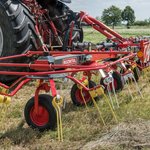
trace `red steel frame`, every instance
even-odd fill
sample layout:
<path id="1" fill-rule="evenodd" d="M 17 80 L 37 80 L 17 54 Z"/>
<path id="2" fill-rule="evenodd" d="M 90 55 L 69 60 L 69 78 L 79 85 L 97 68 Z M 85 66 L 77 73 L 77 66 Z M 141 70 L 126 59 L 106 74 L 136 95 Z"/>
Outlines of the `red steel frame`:
<path id="1" fill-rule="evenodd" d="M 127 41 L 121 36 L 121 35 L 116 32 L 112 30 L 104 24 L 103 23 L 88 15 L 84 12 L 80 12 L 80 15 L 81 21 L 85 22 L 89 25 L 90 25 L 95 29 L 104 35 L 109 39 L 115 40 L 116 38 L 121 42 Z"/>
<path id="2" fill-rule="evenodd" d="M 8 89 L 13 87 L 16 84 L 20 82 L 20 83 L 16 88 L 11 94 L 6 94 L 4 95 L 11 96 L 12 96 L 16 94 L 16 93 L 22 86 L 32 80 L 26 76 L 42 76 L 55 74 L 68 73 L 72 73 L 88 71 L 92 71 L 102 69 L 104 69 L 118 63 L 126 60 L 127 59 L 132 58 L 136 56 L 136 54 L 128 52 L 129 55 L 122 58 L 116 61 L 112 62 L 108 64 L 101 64 L 93 62 L 90 63 L 92 64 L 76 65 L 72 65 L 74 66 L 59 64 L 61 65 L 45 64 L 27 64 L 19 63 L 21 64 L 15 63 L 0 63 L 0 66 L 15 67 L 27 67 L 30 69 L 35 69 L 37 72 L 24 72 L 6 71 L 0 71 L 0 74 L 9 75 L 14 75 L 21 76 L 15 83 L 10 86 L 10 87 L 0 83 L 0 87 L 1 86 Z M 85 52 L 65 52 L 68 54 L 73 54 L 71 53 L 78 54 L 78 53 L 80 54 Z M 101 52 L 90 52 L 86 52 L 86 54 L 98 53 L 100 54 Z M 78 83 L 79 84 L 80 84 L 77 80 L 67 76 L 67 78 L 69 78 Z M 38 72 L 38 70 L 40 67 L 44 68 L 44 71 L 42 71 Z M 13 56 L 13 58 L 16 58 L 20 56 L 25 56 L 25 53 L 24 55 L 20 54 L 22 55 Z M 61 52 L 53 52 L 53 54 L 64 54 Z M 118 52 L 112 52 L 112 54 L 121 54 Z M 12 58 L 12 56 L 4 57 L 7 59 Z M 59 68 L 65 68 L 62 70 L 55 70 Z M 123 54 L 127 54 L 127 52 L 123 52 L 121 53 Z M 0 58 L 0 60 L 5 60 L 4 58 Z M 38 52 L 38 54 L 40 53 L 44 54 L 42 52 Z M 108 52 L 103 52 L 101 53 L 110 53 Z M 37 52 L 33 52 L 34 55 Z M 94 67 L 93 65 L 94 63 Z"/>
<path id="3" fill-rule="evenodd" d="M 35 72 L 22 72 L 4 71 L 0 71 L 0 74 L 11 75 L 17 75 L 21 76 L 17 81 L 10 86 L 10 87 L 0 83 L 0 86 L 5 88 L 9 90 L 15 86 L 16 86 L 14 90 L 10 93 L 8 94 L 4 93 L 0 93 L 1 95 L 10 96 L 14 96 L 22 87 L 24 85 L 31 81 L 30 77 L 28 76 L 37 76 L 37 78 L 41 76 L 49 75 L 53 74 L 70 73 L 75 73 L 83 71 L 83 72 L 87 72 L 101 69 L 105 69 L 109 67 L 113 66 L 113 65 L 131 58 L 135 57 L 136 54 L 127 52 L 122 52 L 122 54 L 128 54 L 128 56 L 126 56 L 114 62 L 112 62 L 108 64 L 100 64 L 93 62 L 92 61 L 90 65 L 83 64 L 85 65 L 74 65 L 72 66 L 60 64 L 61 65 L 45 64 L 31 64 L 5 63 L 0 63 L 0 66 L 14 67 L 27 67 L 30 69 L 36 69 L 34 70 L 38 71 L 39 67 L 45 68 L 45 71 Z M 35 92 L 35 111 L 38 115 L 38 110 L 39 106 L 38 101 L 38 96 L 41 90 L 45 90 L 43 91 L 48 92 L 51 90 L 53 98 L 54 97 L 58 94 L 57 93 L 54 80 L 53 79 L 49 79 L 50 86 L 49 87 L 48 83 L 43 83 L 43 82 L 42 78 L 40 81 L 40 85 L 37 88 Z M 69 79 L 70 79 L 77 84 L 78 84 L 83 87 L 83 89 L 87 91 L 92 90 L 88 88 L 79 80 L 70 75 L 69 75 L 65 77 Z M 21 57 L 25 56 L 25 55 L 26 54 L 20 54 L 22 55 L 10 56 L 4 58 L 0 58 L 0 60 L 4 60 L 12 58 L 12 57 L 15 58 L 22 56 Z M 87 54 L 93 54 L 91 53 L 98 54 L 102 54 L 100 53 L 106 54 L 111 53 L 107 52 L 85 52 Z M 31 57 L 35 54 L 37 53 L 35 52 L 27 52 L 26 56 Z M 79 54 L 85 53 L 83 52 L 66 52 L 66 54 L 72 54 L 72 53 L 76 54 L 80 53 Z M 57 54 L 61 54 L 65 55 L 61 52 L 50 52 L 49 53 Z M 121 54 L 118 52 L 112 52 L 113 56 L 115 54 Z M 60 71 L 54 70 L 59 68 L 65 68 L 62 70 L 58 70 Z M 41 55 L 45 53 L 42 52 L 37 52 L 39 56 L 41 53 Z M 98 88 L 100 86 L 98 86 L 94 88 Z"/>
<path id="4" fill-rule="evenodd" d="M 47 92 L 51 90 L 53 98 L 54 97 L 55 97 L 57 93 L 54 80 L 53 79 L 49 79 L 50 86 L 49 87 L 48 83 L 43 83 L 43 80 L 39 78 L 41 77 L 39 76 L 43 76 L 55 74 L 67 73 L 88 72 L 101 69 L 105 69 L 117 64 L 118 63 L 126 61 L 129 59 L 134 60 L 135 57 L 139 57 L 142 63 L 141 68 L 146 67 L 146 66 L 150 61 L 150 44 L 149 40 L 145 39 L 141 40 L 140 42 L 136 43 L 133 42 L 134 39 L 126 39 L 122 37 L 122 36 L 94 18 L 89 16 L 84 12 L 80 12 L 80 19 L 85 22 L 104 35 L 109 39 L 117 43 L 119 48 L 121 49 L 129 47 L 138 47 L 140 48 L 139 53 L 140 51 L 142 55 L 138 55 L 137 53 L 134 53 L 126 51 L 111 51 L 105 52 L 107 51 L 101 52 L 103 51 L 93 50 L 92 52 L 88 52 L 88 50 L 86 50 L 82 52 L 77 51 L 69 52 L 60 52 L 62 51 L 49 52 L 48 48 L 45 45 L 43 40 L 46 33 L 42 28 L 39 23 L 38 20 L 39 15 L 43 17 L 45 17 L 46 10 L 41 10 L 37 4 L 36 1 L 32 0 L 24 0 L 24 3 L 31 7 L 32 12 L 35 16 L 36 23 L 37 23 L 35 27 L 37 34 L 40 37 L 41 41 L 39 51 L 29 51 L 25 54 L 16 55 L 14 56 L 2 57 L 1 56 L 0 61 L 10 59 L 21 57 L 33 57 L 31 56 L 36 55 L 40 56 L 45 54 L 55 57 L 59 55 L 64 55 L 73 54 L 71 55 L 80 54 L 90 55 L 94 56 L 90 63 L 86 64 L 78 65 L 71 65 L 73 66 L 61 64 L 57 65 L 46 63 L 48 64 L 38 63 L 31 64 L 23 63 L 0 63 L 0 66 L 13 67 L 26 67 L 30 69 L 33 69 L 37 72 L 28 72 L 4 71 L 0 71 L 0 74 L 7 75 L 16 75 L 21 77 L 14 83 L 10 86 L 7 86 L 1 83 L 0 82 L 0 86 L 6 88 L 6 89 L 10 89 L 16 86 L 16 88 L 10 93 L 9 94 L 5 93 L 0 93 L 1 94 L 7 96 L 14 96 L 22 87 L 24 85 L 31 81 L 30 75 L 31 76 L 35 76 L 40 79 L 40 84 L 38 88 L 36 89 L 35 94 L 35 109 L 38 114 L 38 96 L 40 91 L 43 90 Z M 106 59 L 104 58 L 114 58 L 119 55 L 122 55 L 122 58 L 121 58 L 116 61 L 105 64 L 100 64 L 95 61 Z M 83 87 L 84 90 L 88 91 L 91 89 L 87 88 L 80 80 L 78 80 L 69 74 L 66 78 L 70 79 L 76 83 Z M 55 27 L 54 23 L 50 20 L 50 25 L 55 36 L 57 37 L 58 35 L 57 29 Z M 71 46 L 72 41 L 71 40 L 74 25 L 72 24 L 70 32 L 69 46 Z M 41 33 L 45 34 L 41 38 Z M 61 70 L 57 70 L 55 69 L 60 69 L 58 68 L 64 68 Z M 40 68 L 44 68 L 41 72 Z"/>

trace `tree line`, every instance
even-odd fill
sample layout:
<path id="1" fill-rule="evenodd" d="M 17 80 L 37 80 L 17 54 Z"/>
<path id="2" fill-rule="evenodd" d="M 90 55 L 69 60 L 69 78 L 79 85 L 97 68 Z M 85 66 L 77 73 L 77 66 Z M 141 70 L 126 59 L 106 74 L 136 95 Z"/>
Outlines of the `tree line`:
<path id="1" fill-rule="evenodd" d="M 133 8 L 130 7 L 132 6 L 126 6 L 123 11 L 119 8 L 113 5 L 112 6 L 108 8 L 103 10 L 101 18 L 98 17 L 96 18 L 102 21 L 107 25 L 112 26 L 113 30 L 115 26 L 120 25 L 124 22 L 125 23 L 127 28 L 128 28 L 129 30 L 130 26 L 135 25 L 141 26 L 150 25 L 150 19 L 147 19 L 143 21 L 136 21 L 136 19 L 135 12 Z"/>

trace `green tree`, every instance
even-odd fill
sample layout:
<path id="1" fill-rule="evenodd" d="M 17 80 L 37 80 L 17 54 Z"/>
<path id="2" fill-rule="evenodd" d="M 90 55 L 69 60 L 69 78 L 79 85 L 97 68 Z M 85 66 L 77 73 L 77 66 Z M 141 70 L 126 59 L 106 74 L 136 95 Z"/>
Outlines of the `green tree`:
<path id="1" fill-rule="evenodd" d="M 139 26 L 149 26 L 150 24 L 150 20 L 149 19 L 146 19 L 141 21 L 136 21 L 135 20 L 134 25 Z"/>
<path id="2" fill-rule="evenodd" d="M 150 19 L 149 17 L 148 22 L 150 25 Z"/>
<path id="3" fill-rule="evenodd" d="M 123 21 L 127 21 L 127 25 L 126 23 L 127 28 L 131 28 L 130 27 L 135 21 L 135 17 L 136 19 L 134 11 L 130 6 L 126 6 L 122 13 L 122 17 Z"/>
<path id="4" fill-rule="evenodd" d="M 100 21 L 102 19 L 98 16 L 96 16 L 96 19 Z"/>
<path id="5" fill-rule="evenodd" d="M 112 6 L 107 9 L 104 9 L 103 14 L 102 12 L 102 17 L 101 18 L 103 22 L 107 25 L 112 25 L 113 30 L 115 26 L 121 23 L 122 19 L 121 14 L 122 13 L 121 9 L 117 7 L 112 5 Z"/>

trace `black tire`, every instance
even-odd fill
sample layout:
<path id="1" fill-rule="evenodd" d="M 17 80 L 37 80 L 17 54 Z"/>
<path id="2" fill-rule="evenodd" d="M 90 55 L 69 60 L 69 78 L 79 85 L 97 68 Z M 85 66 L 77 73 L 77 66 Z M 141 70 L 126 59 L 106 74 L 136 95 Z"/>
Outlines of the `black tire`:
<path id="1" fill-rule="evenodd" d="M 34 112 L 34 97 L 31 98 L 27 103 L 25 107 L 24 112 L 25 119 L 27 123 L 31 128 L 36 129 L 37 129 L 42 132 L 43 131 L 51 129 L 51 130 L 55 130 L 55 129 L 57 126 L 57 120 L 56 111 L 52 104 L 52 99 L 53 99 L 52 97 L 48 95 L 42 94 L 43 95 L 39 95 L 39 106 L 42 112 L 42 115 L 41 115 L 37 117 L 35 113 Z M 45 116 L 44 117 L 44 118 L 41 117 Z"/>
<path id="2" fill-rule="evenodd" d="M 55 25 L 55 26 L 59 32 L 60 30 L 61 32 L 62 33 L 58 32 L 58 33 L 61 38 L 63 42 L 63 50 L 67 50 L 66 49 L 68 45 L 68 39 L 69 35 L 68 35 L 70 31 L 68 30 L 69 28 L 69 24 L 70 24 L 73 19 L 74 21 L 74 17 L 76 17 L 76 13 L 71 10 L 70 9 L 67 5 L 62 2 L 55 0 L 47 0 L 45 1 L 41 0 L 37 0 L 38 3 L 44 8 L 49 10 L 49 14 L 51 18 L 55 18 L 57 16 L 61 16 L 65 14 L 63 13 L 68 13 L 69 11 L 70 15 L 66 18 L 68 19 L 63 19 L 61 18 L 53 21 Z M 77 36 L 72 40 L 75 42 L 83 42 L 83 30 L 80 26 L 78 22 L 78 20 L 75 25 L 76 30 L 78 30 L 79 31 L 75 31 L 74 30 L 73 35 L 78 32 L 78 36 Z M 54 40 L 57 40 L 53 38 L 52 43 L 52 45 L 57 45 L 60 44 L 56 41 Z"/>
<path id="3" fill-rule="evenodd" d="M 136 67 L 132 69 L 131 69 L 131 65 L 126 65 L 126 68 L 129 69 L 129 67 L 133 72 L 133 74 L 136 81 L 138 82 L 140 77 L 141 72 L 139 68 L 140 67 Z"/>
<path id="4" fill-rule="evenodd" d="M 84 37 L 83 29 L 78 26 L 77 25 L 75 30 L 77 30 L 73 32 L 73 36 L 72 43 L 75 42 L 75 43 L 79 42 L 82 43 L 83 41 L 83 37 L 84 39 L 83 35 Z M 69 42 L 69 38 L 70 30 L 69 30 L 67 31 L 66 31 L 63 41 L 63 51 L 67 50 L 67 49 Z"/>
<path id="5" fill-rule="evenodd" d="M 71 93 L 71 99 L 74 105 L 77 106 L 85 106 L 84 100 L 81 98 L 81 95 L 78 96 L 80 97 L 77 97 L 78 93 L 79 95 L 80 93 L 80 89 L 78 88 L 77 84 L 75 84 L 72 86 Z M 92 104 L 92 100 L 89 93 L 87 91 L 83 91 L 84 94 L 83 94 L 85 97 L 85 100 L 87 104 Z M 89 88 L 92 88 L 96 86 L 95 82 L 91 81 L 89 81 Z M 100 97 L 97 97 L 93 98 L 97 101 L 99 98 Z M 88 98 L 87 100 L 86 98 L 87 96 Z"/>
<path id="6" fill-rule="evenodd" d="M 136 81 L 138 82 L 140 77 L 141 72 L 139 68 L 137 67 L 136 66 L 133 70 L 134 76 Z"/>
<path id="7" fill-rule="evenodd" d="M 114 82 L 115 90 L 116 92 L 121 91 L 123 89 L 124 85 L 122 81 L 122 79 L 121 75 L 117 72 L 113 72 L 112 76 L 114 80 L 115 84 Z M 105 92 L 107 90 L 107 86 L 104 84 L 104 79 L 101 79 L 100 84 L 104 86 L 105 88 Z M 112 87 L 111 90 L 112 92 Z M 111 86 L 111 85 L 110 84 L 110 86 Z"/>
<path id="8" fill-rule="evenodd" d="M 0 27 L 1 31 L 0 40 L 1 38 L 0 47 L 1 48 L 0 55 L 1 57 L 5 56 L 9 56 L 13 55 L 20 54 L 27 52 L 29 50 L 36 50 L 37 48 L 36 42 L 37 38 L 37 36 L 34 28 L 35 24 L 33 17 L 29 10 L 18 0 L 1 0 L 0 3 Z M 17 77 L 15 76 L 11 76 L 1 75 L 0 78 L 0 82 L 2 82 L 6 84 L 9 84 L 14 81 Z M 13 67 L 0 67 L 0 70 L 11 71 L 21 71 L 25 69 L 20 69 Z M 8 62 L 27 62 L 30 60 L 23 58 L 19 59 L 15 59 L 7 61 Z"/>
<path id="9" fill-rule="evenodd" d="M 82 43 L 84 39 L 84 32 L 82 27 L 79 27 L 80 31 L 79 32 L 80 38 L 79 36 L 78 42 L 81 42 Z"/>

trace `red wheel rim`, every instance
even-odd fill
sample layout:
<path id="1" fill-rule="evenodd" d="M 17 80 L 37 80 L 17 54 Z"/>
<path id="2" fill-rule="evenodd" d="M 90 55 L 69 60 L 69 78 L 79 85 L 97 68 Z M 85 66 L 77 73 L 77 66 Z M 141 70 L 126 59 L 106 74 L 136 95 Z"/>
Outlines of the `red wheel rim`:
<path id="1" fill-rule="evenodd" d="M 117 90 L 118 84 L 117 85 L 117 80 L 115 79 L 112 80 L 115 82 L 113 82 L 115 90 Z M 113 86 L 111 82 L 110 86 L 110 90 L 113 91 Z"/>
<path id="2" fill-rule="evenodd" d="M 82 105 L 85 105 L 85 102 L 87 103 L 91 100 L 91 98 L 89 92 L 83 89 L 82 92 L 82 93 L 84 97 L 84 98 L 83 100 L 82 94 L 81 96 L 81 92 L 80 89 L 77 89 L 75 93 L 76 100 Z M 85 101 L 84 103 L 84 100 L 85 98 Z"/>
<path id="3" fill-rule="evenodd" d="M 38 114 L 35 112 L 34 105 L 31 109 L 30 113 L 30 117 L 33 123 L 38 126 L 42 126 L 46 125 L 49 121 L 49 114 L 46 108 L 42 106 L 39 106 L 38 110 L 39 108 L 38 112 L 39 110 Z"/>

